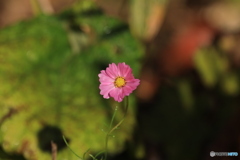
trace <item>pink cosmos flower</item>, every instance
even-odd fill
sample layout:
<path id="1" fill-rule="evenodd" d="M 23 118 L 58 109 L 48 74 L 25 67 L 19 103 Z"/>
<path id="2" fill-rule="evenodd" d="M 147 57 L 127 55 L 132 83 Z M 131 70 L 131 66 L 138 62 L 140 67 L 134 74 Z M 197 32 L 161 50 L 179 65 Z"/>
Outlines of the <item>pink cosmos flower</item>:
<path id="1" fill-rule="evenodd" d="M 139 79 L 135 79 L 132 73 L 132 69 L 127 65 L 124 63 L 118 63 L 117 65 L 114 63 L 108 65 L 110 66 L 105 69 L 107 70 L 102 70 L 100 74 L 97 76 L 99 76 L 100 86 L 99 85 L 100 90 L 100 94 L 103 95 L 104 98 L 108 99 L 109 97 L 113 97 L 115 101 L 121 102 L 125 96 L 129 96 L 132 91 L 135 90 L 140 83 L 140 81 Z"/>

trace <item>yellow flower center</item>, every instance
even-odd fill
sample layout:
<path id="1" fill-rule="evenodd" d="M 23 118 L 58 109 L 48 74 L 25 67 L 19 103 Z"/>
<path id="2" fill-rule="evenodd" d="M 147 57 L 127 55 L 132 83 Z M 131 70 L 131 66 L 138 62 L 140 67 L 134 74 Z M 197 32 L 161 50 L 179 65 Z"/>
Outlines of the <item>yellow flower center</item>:
<path id="1" fill-rule="evenodd" d="M 121 87 L 125 86 L 126 82 L 124 78 L 122 77 L 118 77 L 116 78 L 114 83 L 115 87 L 121 88 Z"/>

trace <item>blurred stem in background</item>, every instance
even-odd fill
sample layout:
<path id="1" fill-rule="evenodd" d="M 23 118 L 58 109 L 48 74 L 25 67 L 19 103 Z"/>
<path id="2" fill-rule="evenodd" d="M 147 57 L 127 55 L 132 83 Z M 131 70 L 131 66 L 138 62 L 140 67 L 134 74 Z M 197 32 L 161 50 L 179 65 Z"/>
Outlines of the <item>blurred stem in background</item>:
<path id="1" fill-rule="evenodd" d="M 51 0 L 30 0 L 32 7 L 33 12 L 35 16 L 41 14 L 50 15 L 54 13 L 54 9 L 50 1 Z"/>

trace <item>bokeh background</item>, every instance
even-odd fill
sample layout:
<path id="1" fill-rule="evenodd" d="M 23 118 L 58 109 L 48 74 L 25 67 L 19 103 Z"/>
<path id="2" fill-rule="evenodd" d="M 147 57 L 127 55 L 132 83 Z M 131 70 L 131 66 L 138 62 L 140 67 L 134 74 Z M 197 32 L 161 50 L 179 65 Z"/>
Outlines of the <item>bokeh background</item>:
<path id="1" fill-rule="evenodd" d="M 240 69 L 240 0 L 235 0 L 63 0 L 0 0 L 0 160 L 51 160 L 51 140 L 55 143 L 58 149 L 57 160 L 74 160 L 78 159 L 66 146 L 61 135 L 65 136 L 71 148 L 80 156 L 90 148 L 89 153 L 94 154 L 104 149 L 105 130 L 117 105 L 119 109 L 114 123 L 118 122 L 123 116 L 123 105 L 110 99 L 106 101 L 99 93 L 99 85 L 98 74 L 111 63 L 125 62 L 132 67 L 135 77 L 141 79 L 141 84 L 135 92 L 130 95 L 130 102 L 128 114 L 124 122 L 109 141 L 109 160 L 199 160 L 218 159 L 222 160 L 235 159 L 239 157 L 210 157 L 210 151 L 221 152 L 240 152 Z"/>

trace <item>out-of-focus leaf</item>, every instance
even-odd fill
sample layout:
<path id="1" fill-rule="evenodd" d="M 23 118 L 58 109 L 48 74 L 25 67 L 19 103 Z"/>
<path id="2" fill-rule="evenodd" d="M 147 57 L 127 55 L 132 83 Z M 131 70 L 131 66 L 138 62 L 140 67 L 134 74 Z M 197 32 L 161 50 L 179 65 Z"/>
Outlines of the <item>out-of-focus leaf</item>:
<path id="1" fill-rule="evenodd" d="M 144 146 L 145 145 L 142 144 L 138 145 L 135 152 L 135 156 L 137 159 L 141 159 L 145 157 L 145 153 Z"/>
<path id="2" fill-rule="evenodd" d="M 119 26 L 119 25 L 123 24 L 122 22 L 114 18 L 105 16 L 100 14 L 101 15 L 87 16 L 81 16 L 81 15 L 76 18 L 76 21 L 77 23 L 82 25 L 83 27 L 86 26 L 90 29 L 88 30 L 93 30 L 90 32 L 94 32 L 96 34 L 95 36 L 107 35 L 112 34 L 112 32 L 114 28 Z M 99 25 L 96 25 L 97 24 Z"/>
<path id="3" fill-rule="evenodd" d="M 167 0 L 133 0 L 131 4 L 130 10 L 131 14 L 129 20 L 130 25 L 132 33 L 139 38 L 145 40 L 150 40 L 157 32 L 159 30 L 165 15 L 165 10 L 167 2 Z"/>
<path id="4" fill-rule="evenodd" d="M 49 129 L 64 135 L 69 141 L 70 147 L 81 156 L 88 148 L 91 148 L 90 152 L 95 152 L 104 149 L 104 140 L 105 134 L 100 130 L 105 129 L 104 124 L 109 124 L 109 116 L 112 112 L 111 106 L 120 105 L 110 100 L 105 100 L 99 93 L 98 73 L 107 67 L 108 63 L 126 61 L 137 75 L 140 65 L 139 61 L 143 51 L 138 43 L 133 39 L 128 31 L 104 40 L 84 50 L 81 54 L 72 54 L 66 33 L 58 19 L 51 17 L 40 17 L 29 22 L 25 22 L 1 31 L 0 46 L 0 72 L 1 76 L 0 80 L 1 84 L 0 92 L 1 108 L 0 117 L 4 116 L 11 107 L 19 111 L 18 113 L 4 121 L 1 130 L 3 140 L 2 145 L 5 151 L 12 152 L 22 153 L 26 158 L 39 160 L 50 159 L 50 154 L 42 151 L 40 148 L 43 141 L 46 137 L 41 137 L 41 133 L 46 131 L 45 134 L 50 136 Z M 110 139 L 109 146 L 109 152 L 112 153 L 120 152 L 124 145 L 124 141 L 131 138 L 130 136 L 135 122 L 134 117 L 134 98 L 130 95 L 131 105 L 126 122 L 115 134 L 116 138 Z M 58 160 L 69 159 L 67 160 L 76 159 L 74 155 L 66 148 L 58 152 Z M 57 139 L 58 142 L 54 141 L 60 149 L 63 144 L 63 139 Z M 122 113 L 119 110 L 116 121 L 121 118 Z M 99 24 L 96 18 L 96 23 L 91 25 L 95 27 Z M 60 135 L 55 135 L 54 138 L 58 137 Z"/>
<path id="5" fill-rule="evenodd" d="M 212 60 L 210 60 L 210 57 L 208 52 L 200 51 L 198 51 L 195 56 L 194 59 L 196 68 L 198 71 L 202 79 L 207 86 L 211 86 L 215 85 L 215 84 L 217 80 L 217 76 L 214 68 L 213 67 Z"/>
<path id="6" fill-rule="evenodd" d="M 187 111 L 190 110 L 191 110 L 191 108 L 194 104 L 194 99 L 191 89 L 191 84 L 188 80 L 184 79 L 183 79 L 179 81 L 178 84 L 178 88 L 180 96 L 183 106 Z"/>
<path id="7" fill-rule="evenodd" d="M 41 10 L 37 0 L 30 0 L 31 6 L 31 8 L 35 16 L 40 14 L 41 12 Z"/>
<path id="8" fill-rule="evenodd" d="M 221 86 L 224 92 L 230 95 L 237 95 L 235 94 L 239 93 L 239 78 L 236 73 L 227 73 L 226 76 L 225 74 L 221 80 Z"/>
<path id="9" fill-rule="evenodd" d="M 213 49 L 204 49 L 198 51 L 195 56 L 194 59 L 195 66 L 199 73 L 202 79 L 206 86 L 211 87 L 213 87 L 218 81 L 219 83 L 219 78 L 226 73 L 227 73 L 228 65 L 228 59 L 227 61 L 226 57 L 222 56 L 219 54 Z"/>
<path id="10" fill-rule="evenodd" d="M 71 9 L 75 14 L 76 12 L 76 14 L 86 10 L 88 10 L 96 7 L 93 1 L 89 0 L 77 0 L 74 4 Z"/>
<path id="11" fill-rule="evenodd" d="M 104 12 L 106 14 L 112 17 L 117 17 L 115 18 L 120 19 L 126 22 L 128 20 L 128 16 L 129 12 L 128 14 L 129 10 L 128 12 L 129 4 L 130 0 L 116 0 L 118 1 L 114 0 L 94 0 L 94 1 Z"/>

